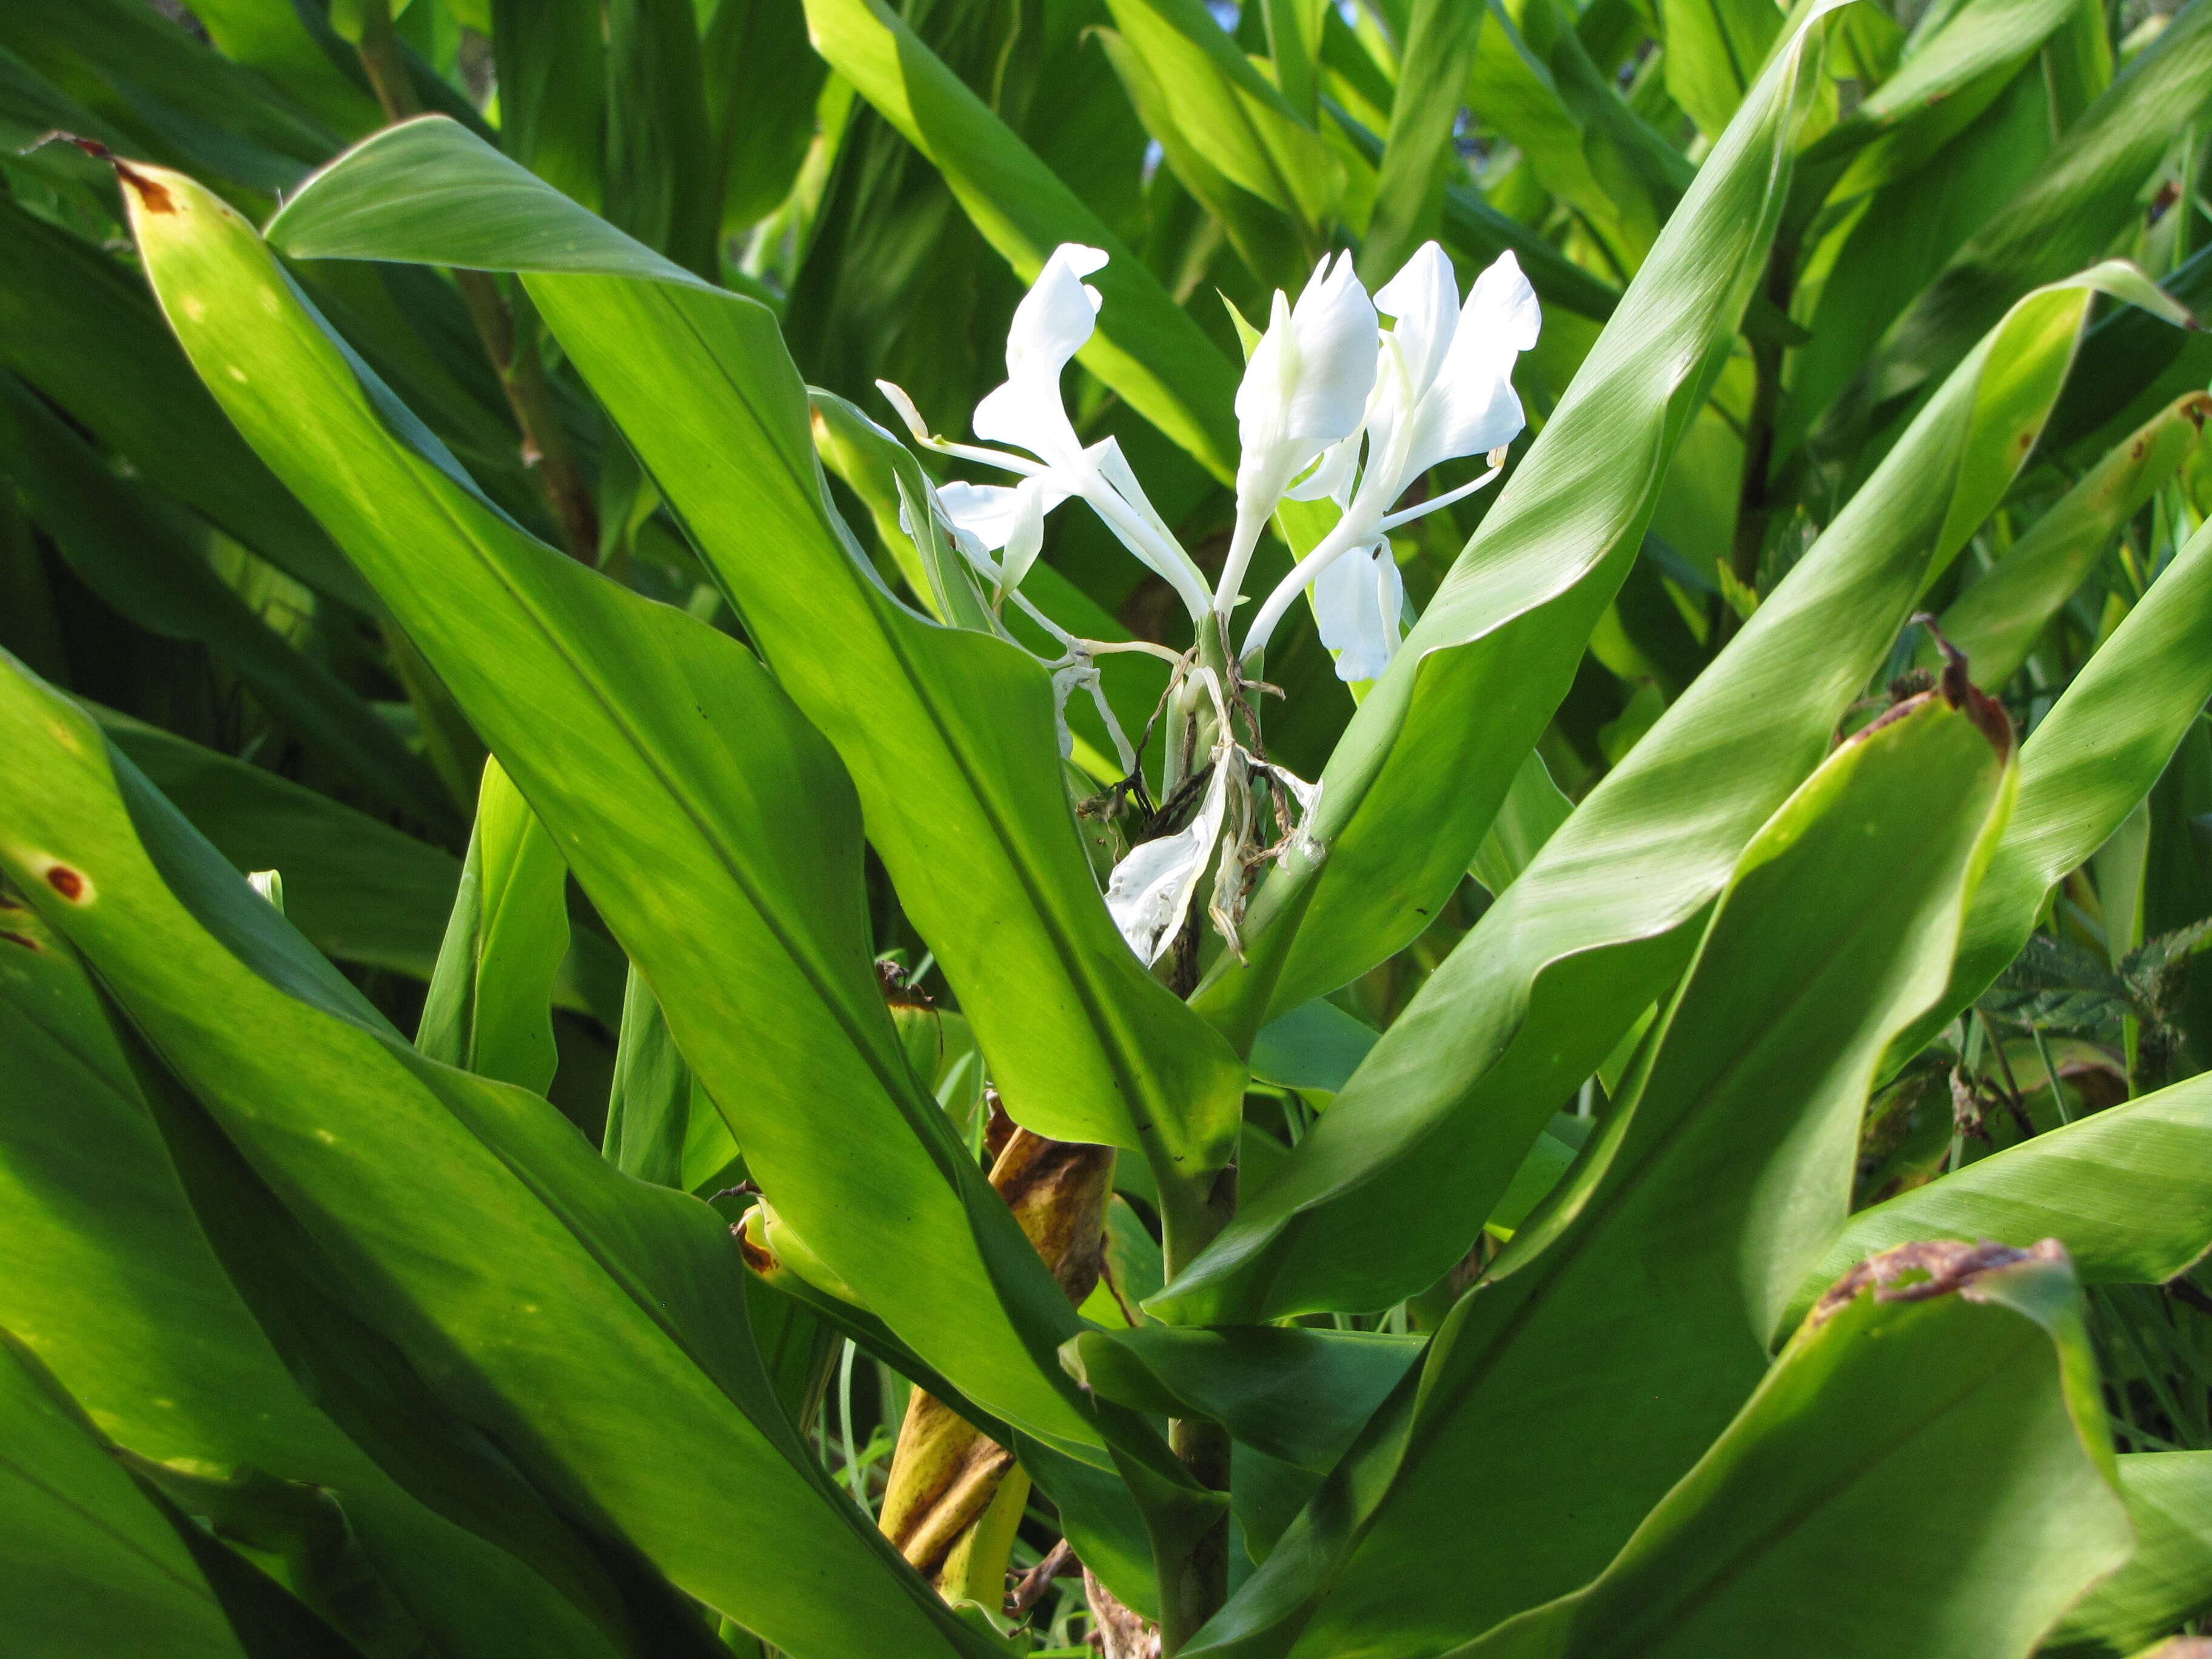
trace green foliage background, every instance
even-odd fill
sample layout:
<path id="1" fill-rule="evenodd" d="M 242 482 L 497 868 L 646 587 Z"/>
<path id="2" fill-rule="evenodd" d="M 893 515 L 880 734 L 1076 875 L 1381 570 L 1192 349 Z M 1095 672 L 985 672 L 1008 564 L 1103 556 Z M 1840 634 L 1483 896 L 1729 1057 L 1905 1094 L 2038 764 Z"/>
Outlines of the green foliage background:
<path id="1" fill-rule="evenodd" d="M 0 1650 L 225 1656 L 1129 1653 L 1117 1607 L 1189 1656 L 2131 1655 L 2212 1608 L 2212 460 L 2210 0 L 76 0 L 0 9 Z M 1302 604 L 1270 644 L 1251 742 L 1322 793 L 1258 881 L 1236 951 L 1203 927 L 1148 972 L 1099 896 L 1115 856 L 1179 827 L 1162 775 L 1182 669 L 1218 647 L 1079 503 L 1055 513 L 1024 595 L 1096 658 L 1120 726 L 1156 734 L 1134 781 L 1080 696 L 1059 758 L 1047 631 L 991 602 L 921 507 L 971 465 L 908 452 L 877 381 L 963 437 L 1027 285 L 1065 241 L 1105 250 L 1097 328 L 1066 386 L 1085 442 L 1111 437 L 1209 578 L 1231 534 L 1244 325 L 1338 249 L 1374 289 L 1434 239 L 1465 283 L 1510 252 L 1543 306 L 1504 482 L 1411 523 L 1389 542 L 1418 621 L 1380 679 L 1346 687 Z M 1076 1285 L 993 1163 L 1012 1127 L 1091 1147 Z M 896 1518 L 929 1469 L 918 1390 L 1005 1452 L 926 1551 Z M 1246 586 L 1264 595 L 1330 528 L 1327 503 L 1284 504 Z"/>

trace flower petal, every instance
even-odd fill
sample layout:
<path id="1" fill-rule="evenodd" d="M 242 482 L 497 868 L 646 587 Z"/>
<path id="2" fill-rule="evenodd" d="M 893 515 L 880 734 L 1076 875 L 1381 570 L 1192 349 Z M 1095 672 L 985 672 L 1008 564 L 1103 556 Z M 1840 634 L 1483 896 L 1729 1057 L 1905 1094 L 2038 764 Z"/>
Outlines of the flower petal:
<path id="1" fill-rule="evenodd" d="M 1467 455 L 1486 453 L 1510 441 L 1524 425 L 1524 413 L 1510 380 L 1518 354 L 1534 343 L 1541 319 L 1536 297 L 1510 251 L 1481 273 L 1460 317 L 1452 345 L 1435 383 L 1417 411 L 1402 477 L 1406 483 L 1442 461 Z"/>
<path id="2" fill-rule="evenodd" d="M 1061 397 L 1060 377 L 1067 363 L 1093 333 L 1102 296 L 1080 278 L 1104 266 L 1109 258 L 1103 251 L 1073 243 L 1057 246 L 1015 312 L 1006 343 L 1007 381 L 986 397 L 975 411 L 974 428 L 977 436 L 1016 446 L 1054 464 L 1066 460 L 1078 447 Z"/>
<path id="3" fill-rule="evenodd" d="M 1453 267 L 1439 245 L 1432 240 L 1419 248 L 1396 276 L 1374 295 L 1375 307 L 1396 319 L 1394 335 L 1415 401 L 1425 392 L 1440 370 L 1452 343 L 1459 316 L 1460 301 Z"/>
<path id="4" fill-rule="evenodd" d="M 1337 677 L 1349 684 L 1375 679 L 1382 673 L 1399 643 L 1403 601 L 1402 580 L 1386 541 L 1377 549 L 1355 549 L 1328 564 L 1313 581 L 1313 605 L 1322 642 L 1337 653 Z"/>
<path id="5" fill-rule="evenodd" d="M 1181 831 L 1143 843 L 1132 849 L 1113 870 L 1105 896 L 1107 906 L 1127 943 L 1148 966 L 1158 960 L 1179 933 L 1222 824 L 1225 809 L 1227 767 L 1217 763 L 1197 816 Z"/>
<path id="6" fill-rule="evenodd" d="M 1320 447 L 1338 442 L 1359 427 L 1375 378 L 1379 344 L 1376 308 L 1355 276 L 1349 253 L 1317 268 L 1291 315 L 1291 330 L 1297 344 L 1297 374 L 1290 389 L 1285 436 Z"/>

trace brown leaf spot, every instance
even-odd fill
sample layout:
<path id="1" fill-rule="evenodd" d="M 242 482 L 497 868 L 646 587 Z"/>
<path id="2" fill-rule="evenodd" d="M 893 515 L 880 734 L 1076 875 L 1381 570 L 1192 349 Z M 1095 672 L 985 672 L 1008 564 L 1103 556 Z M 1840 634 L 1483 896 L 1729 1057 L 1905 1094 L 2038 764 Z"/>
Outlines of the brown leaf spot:
<path id="1" fill-rule="evenodd" d="M 1808 1328 L 1816 1328 L 1856 1299 L 1869 1285 L 1875 1287 L 1877 1302 L 1917 1301 L 1960 1291 L 1972 1297 L 1973 1283 L 1985 1273 L 2027 1261 L 2064 1261 L 2067 1254 L 2057 1240 L 2047 1238 L 2024 1250 L 1986 1240 L 1972 1245 L 1954 1239 L 1909 1243 L 1868 1258 L 1843 1275 L 1816 1304 L 1808 1320 Z"/>
<path id="2" fill-rule="evenodd" d="M 21 933 L 8 931 L 0 931 L 0 940 L 37 952 L 41 951 L 43 948 L 37 940 Z"/>
<path id="3" fill-rule="evenodd" d="M 49 885 L 64 898 L 74 903 L 82 902 L 88 885 L 82 873 L 70 866 L 57 862 L 45 872 L 45 878 Z"/>

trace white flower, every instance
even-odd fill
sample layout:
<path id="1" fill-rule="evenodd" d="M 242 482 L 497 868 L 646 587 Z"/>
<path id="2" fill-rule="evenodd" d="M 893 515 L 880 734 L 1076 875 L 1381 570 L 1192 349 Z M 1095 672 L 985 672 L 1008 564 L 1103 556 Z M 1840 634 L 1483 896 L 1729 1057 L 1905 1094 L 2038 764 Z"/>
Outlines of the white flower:
<path id="1" fill-rule="evenodd" d="M 1347 553 L 1325 568 L 1313 581 L 1313 606 L 1323 645 L 1337 653 L 1336 672 L 1347 683 L 1379 678 L 1399 645 L 1404 599 L 1402 581 L 1387 539 L 1372 547 Z"/>
<path id="2" fill-rule="evenodd" d="M 1381 337 L 1381 356 L 1363 430 L 1331 447 L 1313 476 L 1288 493 L 1298 499 L 1333 496 L 1343 509 L 1339 524 L 1274 591 L 1255 618 L 1243 648 L 1248 657 L 1264 648 L 1290 603 L 1340 560 L 1382 542 L 1389 531 L 1486 485 L 1499 474 L 1505 447 L 1525 422 L 1510 379 L 1519 353 L 1535 343 L 1540 319 L 1536 299 L 1510 251 L 1483 272 L 1462 307 L 1450 264 L 1437 243 L 1425 244 L 1375 297 L 1377 308 L 1395 319 L 1395 327 Z M 1385 555 L 1374 575 L 1374 609 L 1370 621 L 1362 585 L 1344 575 L 1316 604 L 1331 605 L 1338 636 L 1358 642 L 1338 660 L 1339 675 L 1347 680 L 1370 678 L 1377 649 L 1385 661 L 1396 645 L 1397 615 L 1383 589 L 1397 580 L 1395 567 Z M 1408 485 L 1440 462 L 1479 453 L 1490 456 L 1490 469 L 1458 489 L 1401 511 L 1390 510 Z"/>
<path id="3" fill-rule="evenodd" d="M 1182 830 L 1141 843 L 1129 851 L 1112 872 L 1105 896 L 1106 906 L 1126 941 L 1148 966 L 1156 962 L 1179 933 L 1223 824 L 1231 769 L 1226 754 L 1218 757 L 1199 811 Z"/>
<path id="4" fill-rule="evenodd" d="M 1018 587 L 1042 549 L 1044 515 L 1066 499 L 1066 493 L 1052 487 L 1045 477 L 1034 477 L 1012 487 L 973 484 L 955 480 L 942 486 L 936 492 L 959 546 L 994 584 L 1000 596 Z M 1004 550 L 1002 557 L 994 562 L 987 556 Z"/>
<path id="5" fill-rule="evenodd" d="M 1030 531 L 1041 545 L 1042 515 L 1071 495 L 1085 500 L 1131 551 L 1174 587 L 1194 618 L 1202 617 L 1212 601 L 1202 574 L 1147 499 L 1112 437 L 1084 449 L 1062 402 L 1060 382 L 1066 367 L 1094 331 L 1100 296 L 1082 277 L 1104 266 L 1105 252 L 1073 243 L 1056 248 L 1016 311 L 1006 344 L 1007 380 L 978 404 L 973 418 L 976 435 L 1012 447 L 1010 450 L 949 442 L 931 434 L 909 398 L 891 382 L 877 382 L 920 445 L 939 453 L 978 461 L 1020 476 L 1036 487 L 1026 499 L 1002 501 L 975 488 L 946 504 L 948 512 L 983 544 L 1007 547 L 1000 591 L 1011 592 L 1036 557 Z M 1005 537 L 994 544 L 989 538 L 1003 526 Z"/>
<path id="6" fill-rule="evenodd" d="M 1357 281 L 1348 253 L 1318 264 L 1293 308 L 1280 289 L 1274 292 L 1269 326 L 1253 349 L 1236 399 L 1241 447 L 1237 481 L 1237 519 L 1217 592 L 1216 608 L 1225 618 L 1241 597 L 1237 590 L 1258 538 L 1287 489 L 1322 453 L 1358 433 L 1376 375 L 1379 343 L 1375 307 Z"/>

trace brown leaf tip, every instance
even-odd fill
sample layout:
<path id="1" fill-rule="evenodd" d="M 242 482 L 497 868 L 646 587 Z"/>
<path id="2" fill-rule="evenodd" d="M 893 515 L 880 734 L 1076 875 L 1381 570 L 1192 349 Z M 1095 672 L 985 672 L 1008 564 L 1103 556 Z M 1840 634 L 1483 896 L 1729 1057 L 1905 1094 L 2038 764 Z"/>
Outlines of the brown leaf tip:
<path id="1" fill-rule="evenodd" d="M 1985 1239 L 1975 1245 L 1951 1239 L 1911 1242 L 1869 1257 L 1842 1276 L 1815 1305 L 1808 1319 L 1808 1328 L 1816 1328 L 1856 1299 L 1870 1285 L 1878 1302 L 1918 1301 L 1960 1291 L 1971 1295 L 1973 1284 L 1982 1274 L 2024 1261 L 2066 1260 L 2064 1249 L 2056 1239 L 2046 1238 L 2024 1250 Z"/>
<path id="2" fill-rule="evenodd" d="M 101 142 L 56 129 L 43 135 L 25 150 L 25 154 L 52 141 L 69 143 L 95 160 L 109 162 L 120 180 L 136 192 L 147 212 L 157 214 L 173 214 L 176 210 L 174 201 L 167 188 L 114 155 L 112 150 Z"/>

